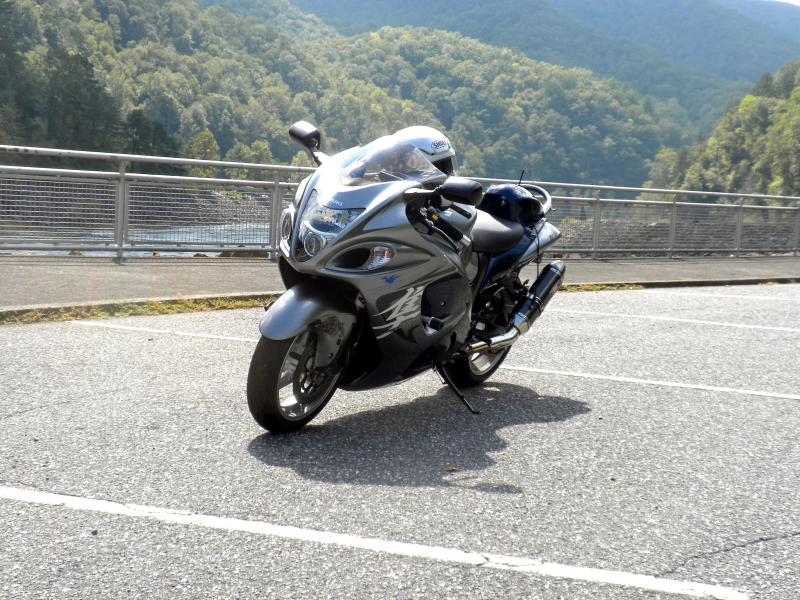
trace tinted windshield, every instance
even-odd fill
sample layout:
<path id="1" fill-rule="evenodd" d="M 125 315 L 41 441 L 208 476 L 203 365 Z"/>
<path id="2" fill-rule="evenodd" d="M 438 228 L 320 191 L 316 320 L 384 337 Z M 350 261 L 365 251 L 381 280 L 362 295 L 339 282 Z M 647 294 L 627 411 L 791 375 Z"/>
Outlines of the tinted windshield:
<path id="1" fill-rule="evenodd" d="M 364 147 L 345 168 L 341 175 L 341 182 L 348 186 L 358 186 L 382 182 L 405 180 L 414 180 L 423 183 L 437 183 L 442 182 L 446 179 L 446 175 L 436 168 L 421 151 L 409 142 L 398 140 L 389 135 L 375 141 Z"/>

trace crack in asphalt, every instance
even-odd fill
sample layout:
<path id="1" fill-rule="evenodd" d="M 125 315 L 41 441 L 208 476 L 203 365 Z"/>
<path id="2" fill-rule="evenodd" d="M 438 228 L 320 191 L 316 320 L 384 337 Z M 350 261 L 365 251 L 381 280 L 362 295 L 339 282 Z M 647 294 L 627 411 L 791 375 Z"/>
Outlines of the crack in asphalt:
<path id="1" fill-rule="evenodd" d="M 800 537 L 800 530 L 788 533 L 766 537 L 764 536 L 738 543 L 727 545 L 719 549 L 707 552 L 698 553 L 688 557 L 675 567 L 668 569 L 657 574 L 656 577 L 664 577 L 676 574 L 676 572 L 694 561 L 723 554 L 739 549 L 764 543 Z"/>
<path id="2" fill-rule="evenodd" d="M 4 421 L 32 412 L 39 410 L 52 408 L 58 406 L 75 403 L 79 400 L 66 400 L 64 401 L 56 402 L 43 405 L 39 405 L 4 415 L 0 416 L 0 421 Z"/>

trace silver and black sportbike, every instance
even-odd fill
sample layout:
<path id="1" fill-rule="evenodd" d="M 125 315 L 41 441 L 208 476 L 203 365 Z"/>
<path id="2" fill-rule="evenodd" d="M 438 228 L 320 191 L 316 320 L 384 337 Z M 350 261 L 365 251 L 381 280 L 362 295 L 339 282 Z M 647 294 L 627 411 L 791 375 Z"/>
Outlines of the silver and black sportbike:
<path id="1" fill-rule="evenodd" d="M 565 267 L 559 260 L 548 264 L 531 285 L 520 282 L 520 269 L 541 259 L 542 252 L 560 237 L 560 231 L 545 220 L 553 204 L 547 191 L 535 185 L 496 185 L 484 192 L 478 182 L 455 176 L 455 152 L 446 136 L 429 127 L 412 127 L 329 157 L 320 151 L 320 131 L 302 120 L 291 127 L 289 135 L 306 149 L 319 168 L 299 185 L 293 204 L 281 214 L 279 270 L 287 290 L 267 311 L 260 324 L 261 338 L 252 357 L 247 384 L 248 406 L 257 423 L 275 434 L 297 430 L 317 416 L 337 389 L 366 390 L 397 383 L 433 368 L 474 413 L 459 388 L 481 384 L 498 369 L 516 340 L 528 331 L 562 283 Z"/>

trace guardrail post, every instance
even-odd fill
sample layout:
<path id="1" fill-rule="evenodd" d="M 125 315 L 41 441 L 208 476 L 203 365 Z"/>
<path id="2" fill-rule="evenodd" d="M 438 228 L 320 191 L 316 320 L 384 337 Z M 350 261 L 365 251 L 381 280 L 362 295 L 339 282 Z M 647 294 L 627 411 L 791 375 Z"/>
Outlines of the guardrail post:
<path id="1" fill-rule="evenodd" d="M 593 202 L 594 209 L 592 249 L 592 256 L 594 259 L 597 255 L 600 243 L 600 239 L 601 217 L 602 207 L 599 190 L 596 190 L 593 194 L 594 201 Z"/>
<path id="2" fill-rule="evenodd" d="M 741 197 L 737 211 L 736 233 L 735 252 L 735 256 L 740 256 L 742 248 L 743 238 L 743 227 L 744 205 L 745 199 Z"/>
<path id="3" fill-rule="evenodd" d="M 669 229 L 668 250 L 668 257 L 672 259 L 675 249 L 676 238 L 677 232 L 677 215 L 678 217 L 677 208 L 677 194 L 672 194 L 672 200 L 671 213 Z"/>
<path id="4" fill-rule="evenodd" d="M 119 175 L 117 189 L 115 212 L 115 223 L 114 242 L 117 254 L 115 261 L 120 265 L 124 260 L 124 245 L 128 227 L 128 186 L 126 176 L 128 162 L 122 161 L 119 166 Z"/>
<path id="5" fill-rule="evenodd" d="M 270 245 L 272 249 L 270 254 L 272 259 L 276 261 L 278 254 L 280 232 L 279 231 L 279 222 L 280 216 L 283 210 L 283 191 L 280 182 L 276 181 L 273 188 L 271 202 L 270 227 Z"/>
<path id="6" fill-rule="evenodd" d="M 797 213 L 795 221 L 794 236 L 794 244 L 793 242 L 794 250 L 793 255 L 797 257 L 800 250 L 800 205 L 797 206 L 796 213 Z"/>

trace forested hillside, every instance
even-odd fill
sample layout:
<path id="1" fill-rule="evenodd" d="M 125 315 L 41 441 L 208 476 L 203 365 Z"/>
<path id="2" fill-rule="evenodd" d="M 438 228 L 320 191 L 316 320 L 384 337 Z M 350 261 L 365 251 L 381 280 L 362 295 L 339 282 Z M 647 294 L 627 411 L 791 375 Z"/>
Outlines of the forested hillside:
<path id="1" fill-rule="evenodd" d="M 595 78 L 587 70 L 569 70 L 529 60 L 519 53 L 487 46 L 453 33 L 411 28 L 385 28 L 380 31 L 340 40 L 329 46 L 324 57 L 354 78 L 367 80 L 397 96 L 430 108 L 455 140 L 470 171 L 514 178 L 523 168 L 536 177 L 548 179 L 641 181 L 645 160 L 657 146 L 682 144 L 685 132 L 658 104 L 644 100 L 632 91 Z"/>
<path id="2" fill-rule="evenodd" d="M 765 75 L 747 96 L 736 106 L 727 111 L 709 139 L 704 143 L 679 150 L 662 150 L 653 166 L 651 184 L 658 186 L 683 187 L 692 189 L 763 193 L 800 196 L 800 60 L 786 64 L 773 75 Z"/>
<path id="3" fill-rule="evenodd" d="M 740 81 L 728 80 L 685 64 L 679 64 L 651 49 L 622 38 L 615 37 L 558 9 L 551 0 L 496 0 L 492 2 L 473 0 L 406 0 L 402 3 L 391 0 L 292 0 L 297 6 L 313 12 L 345 33 L 372 31 L 384 25 L 414 25 L 459 32 L 491 45 L 519 49 L 531 58 L 554 64 L 587 68 L 599 75 L 614 78 L 630 84 L 641 93 L 663 99 L 676 99 L 698 125 L 710 127 L 719 117 L 726 103 L 745 92 L 748 86 Z M 777 61 L 765 66 L 764 71 L 773 68 L 792 56 L 783 54 Z M 645 7 L 651 0 L 637 0 Z M 617 13 L 616 18 L 625 19 L 628 15 Z M 735 54 L 737 46 L 728 46 Z M 230 0 L 217 0 L 226 5 Z"/>
<path id="4" fill-rule="evenodd" d="M 538 178 L 589 179 L 600 182 L 639 183 L 646 177 L 646 163 L 661 146 L 681 144 L 688 129 L 675 108 L 644 99 L 622 85 L 597 79 L 585 70 L 569 70 L 532 61 L 520 54 L 487 46 L 455 34 L 425 30 L 385 30 L 353 39 L 339 38 L 318 21 L 305 18 L 284 0 L 228 0 L 226 4 L 250 16 L 233 14 L 215 5 L 203 10 L 194 0 L 1 0 L 5 13 L 0 40 L 0 67 L 10 74 L 0 79 L 0 139 L 17 143 L 162 153 L 179 150 L 197 157 L 265 161 L 301 160 L 285 132 L 289 122 L 303 118 L 319 123 L 329 149 L 348 147 L 411 124 L 424 123 L 446 129 L 461 149 L 465 171 L 514 176 L 524 167 Z"/>
<path id="5" fill-rule="evenodd" d="M 327 131 L 332 144 L 350 144 L 405 125 L 417 119 L 436 122 L 425 108 L 393 98 L 371 84 L 342 77 L 305 50 L 286 27 L 291 8 L 286 2 L 273 2 L 278 17 L 275 26 L 250 18 L 231 15 L 216 7 L 204 10 L 191 0 L 158 1 L 154 0 L 83 0 L 79 3 L 62 0 L 13 0 L 9 5 L 14 15 L 10 20 L 25 75 L 39 91 L 17 105 L 31 114 L 18 114 L 17 126 L 5 126 L 19 142 L 113 149 L 116 144 L 108 137 L 58 135 L 53 126 L 56 120 L 49 108 L 50 99 L 59 95 L 58 79 L 73 81 L 73 73 L 51 65 L 52 55 L 64 55 L 76 62 L 92 66 L 100 91 L 110 96 L 112 107 L 126 117 L 136 111 L 177 137 L 185 149 L 201 148 L 206 156 L 291 161 L 297 150 L 286 137 L 287 123 L 300 118 L 317 119 Z M 93 94 L 91 85 L 82 96 L 62 95 L 72 112 L 69 117 L 83 133 L 86 123 L 103 120 L 81 99 Z M 213 134 L 213 144 L 191 143 L 206 132 Z M 81 86 L 76 80 L 73 85 L 78 91 Z"/>
<path id="6" fill-rule="evenodd" d="M 390 0 L 292 0 L 296 5 L 313 12 L 346 33 L 374 30 L 383 25 L 414 25 L 456 31 L 496 46 L 518 48 L 532 58 L 555 64 L 588 68 L 597 74 L 628 82 L 641 93 L 663 99 L 675 98 L 697 125 L 707 131 L 716 122 L 728 102 L 742 95 L 761 75 L 800 55 L 800 7 L 758 0 L 501 0 L 489 3 L 476 0 L 407 0 L 401 3 Z"/>
<path id="7" fill-rule="evenodd" d="M 572 16 L 612 36 L 628 40 L 655 51 L 674 62 L 695 67 L 707 73 L 731 80 L 755 81 L 766 72 L 775 70 L 788 60 L 800 57 L 800 41 L 791 40 L 769 26 L 710 0 L 551 0 L 555 6 Z M 800 17 L 800 8 L 789 6 L 796 14 Z M 771 3 L 760 1 L 764 11 Z"/>

